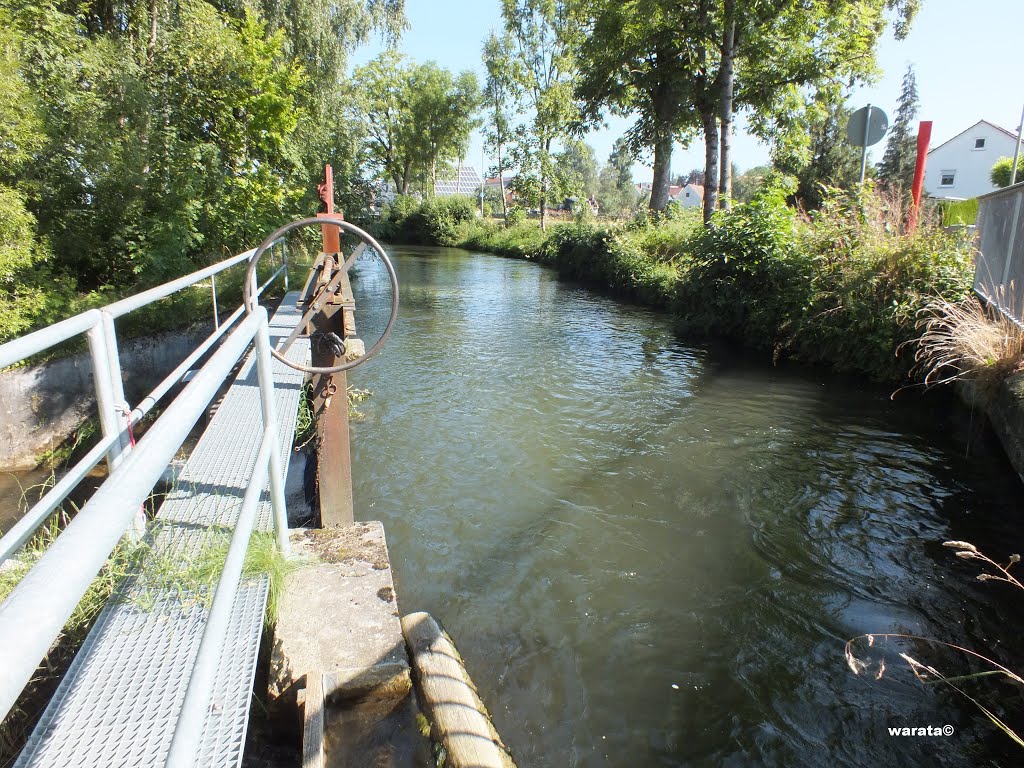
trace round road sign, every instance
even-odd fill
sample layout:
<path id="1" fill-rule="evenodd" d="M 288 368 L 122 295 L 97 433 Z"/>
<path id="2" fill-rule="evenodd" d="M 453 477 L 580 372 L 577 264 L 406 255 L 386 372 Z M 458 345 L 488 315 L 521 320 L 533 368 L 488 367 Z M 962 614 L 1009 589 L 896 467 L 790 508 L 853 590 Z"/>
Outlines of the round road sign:
<path id="1" fill-rule="evenodd" d="M 888 118 L 884 111 L 876 107 L 869 105 L 855 111 L 850 117 L 847 127 L 847 136 L 850 143 L 855 146 L 872 146 L 880 141 L 888 128 Z M 865 130 L 868 131 L 865 138 Z"/>

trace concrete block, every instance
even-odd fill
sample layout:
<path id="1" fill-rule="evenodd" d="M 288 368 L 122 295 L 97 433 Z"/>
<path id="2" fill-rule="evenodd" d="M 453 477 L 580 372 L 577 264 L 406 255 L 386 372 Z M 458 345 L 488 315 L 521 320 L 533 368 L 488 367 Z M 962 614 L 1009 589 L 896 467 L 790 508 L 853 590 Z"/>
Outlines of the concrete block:
<path id="1" fill-rule="evenodd" d="M 310 563 L 289 576 L 282 596 L 272 652 L 269 691 L 272 699 L 292 698 L 307 673 L 323 673 L 325 699 L 332 703 L 355 698 L 395 698 L 405 696 L 411 688 L 409 666 L 383 528 L 380 522 L 367 522 L 341 528 L 292 531 L 292 545 L 297 556 L 309 558 Z"/>

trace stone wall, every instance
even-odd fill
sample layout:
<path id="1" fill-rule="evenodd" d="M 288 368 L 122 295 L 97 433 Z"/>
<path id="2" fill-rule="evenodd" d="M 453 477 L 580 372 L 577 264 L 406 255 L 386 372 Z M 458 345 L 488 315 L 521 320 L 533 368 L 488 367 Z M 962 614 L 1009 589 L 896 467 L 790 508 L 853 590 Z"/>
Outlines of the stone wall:
<path id="1" fill-rule="evenodd" d="M 0 469 L 22 469 L 34 466 L 39 454 L 58 445 L 69 437 L 86 418 L 96 413 L 94 389 L 89 354 L 85 351 L 39 365 L 0 372 Z M 189 329 L 126 340 L 119 345 L 126 397 L 132 407 L 181 362 L 213 329 L 203 323 Z"/>

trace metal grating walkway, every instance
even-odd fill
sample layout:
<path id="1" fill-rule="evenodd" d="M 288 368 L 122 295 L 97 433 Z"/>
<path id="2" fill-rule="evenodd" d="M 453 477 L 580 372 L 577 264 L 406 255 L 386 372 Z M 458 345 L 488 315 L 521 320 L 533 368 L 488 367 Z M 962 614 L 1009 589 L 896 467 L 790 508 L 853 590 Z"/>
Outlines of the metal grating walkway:
<path id="1" fill-rule="evenodd" d="M 16 763 L 16 768 L 100 766 L 163 767 L 208 613 L 202 600 L 143 573 L 126 585 L 121 594 L 104 609 Z M 225 537 L 237 519 L 262 436 L 262 417 L 254 354 L 250 353 L 220 406 L 173 485 L 147 535 L 153 550 L 145 562 L 151 567 L 184 562 Z M 227 643 L 222 650 L 210 708 L 203 729 L 199 766 L 240 766 L 268 589 L 265 576 L 243 581 L 233 608 Z M 282 467 L 287 471 L 303 374 L 274 360 L 275 405 Z M 270 322 L 270 341 L 273 346 L 286 338 L 302 315 L 295 307 L 299 292 L 288 293 Z M 269 492 L 265 487 L 258 512 L 257 531 L 272 531 L 272 516 Z M 289 359 L 308 363 L 309 340 L 299 338 L 288 351 Z"/>

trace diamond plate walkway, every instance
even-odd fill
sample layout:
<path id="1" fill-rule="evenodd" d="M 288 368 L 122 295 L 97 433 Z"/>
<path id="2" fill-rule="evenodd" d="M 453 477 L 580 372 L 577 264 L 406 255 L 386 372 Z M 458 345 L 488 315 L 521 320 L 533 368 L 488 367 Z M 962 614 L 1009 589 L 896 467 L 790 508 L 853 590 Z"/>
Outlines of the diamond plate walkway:
<path id="1" fill-rule="evenodd" d="M 17 761 L 16 768 L 108 766 L 155 767 L 164 765 L 207 617 L 207 608 L 199 596 L 182 591 L 144 572 L 128 582 L 121 595 L 104 609 Z M 261 408 L 254 353 L 250 353 L 146 534 L 153 550 L 142 565 L 183 564 L 216 541 L 225 543 L 238 515 L 263 433 Z M 198 766 L 238 766 L 241 760 L 268 588 L 266 576 L 244 579 L 233 607 L 227 641 L 222 649 L 209 711 L 204 722 Z M 304 374 L 273 360 L 280 461 L 286 474 Z M 269 323 L 272 346 L 285 339 L 302 316 L 295 305 L 300 293 L 289 293 Z M 272 531 L 270 494 L 265 487 L 258 512 L 257 531 Z M 309 340 L 299 338 L 288 351 L 288 359 L 308 363 Z"/>

